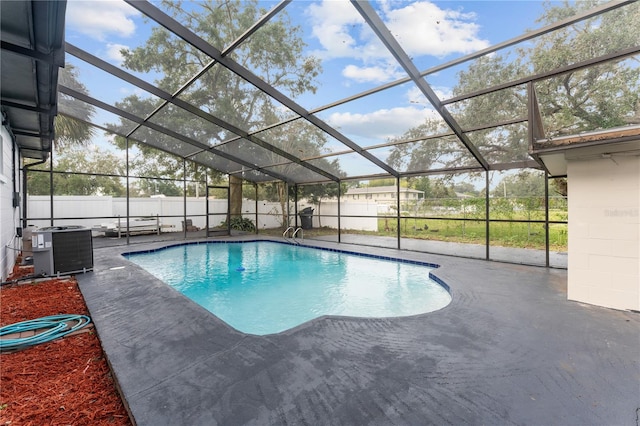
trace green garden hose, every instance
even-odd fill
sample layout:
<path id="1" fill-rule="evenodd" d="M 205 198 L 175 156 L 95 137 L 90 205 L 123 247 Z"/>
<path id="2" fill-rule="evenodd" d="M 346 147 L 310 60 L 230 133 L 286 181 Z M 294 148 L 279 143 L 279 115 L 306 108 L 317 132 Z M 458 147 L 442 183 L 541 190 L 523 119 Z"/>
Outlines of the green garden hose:
<path id="1" fill-rule="evenodd" d="M 49 316 L 8 325 L 0 328 L 0 337 L 7 335 L 28 331 L 41 330 L 34 335 L 29 337 L 0 339 L 0 351 L 5 351 L 23 349 L 30 346 L 51 341 L 78 330 L 90 323 L 90 317 L 83 315 L 65 314 Z M 70 326 L 74 321 L 76 324 Z"/>

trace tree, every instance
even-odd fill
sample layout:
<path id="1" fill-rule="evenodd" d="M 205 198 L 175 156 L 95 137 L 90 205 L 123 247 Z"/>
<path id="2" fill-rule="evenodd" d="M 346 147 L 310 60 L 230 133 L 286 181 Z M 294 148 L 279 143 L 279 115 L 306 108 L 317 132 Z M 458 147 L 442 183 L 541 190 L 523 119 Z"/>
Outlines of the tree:
<path id="1" fill-rule="evenodd" d="M 84 174 L 74 173 L 53 173 L 53 195 L 101 195 L 124 196 L 127 192 L 120 176 L 124 176 L 124 165 L 121 159 L 113 153 L 96 148 L 91 150 L 79 145 L 68 145 L 59 155 L 54 158 L 54 170 L 81 170 Z M 47 172 L 33 170 L 27 176 L 27 184 L 30 195 L 49 195 L 51 192 L 49 176 Z M 84 173 L 96 173 L 96 175 L 89 175 Z"/>
<path id="2" fill-rule="evenodd" d="M 474 185 L 468 182 L 459 182 L 454 185 L 454 190 L 458 193 L 469 195 L 478 196 L 479 192 L 474 186 Z"/>
<path id="3" fill-rule="evenodd" d="M 640 82 L 640 70 L 637 66 L 637 61 L 617 60 L 538 82 L 535 86 L 547 135 L 552 136 L 571 134 L 598 129 L 605 129 L 628 124 L 628 118 L 638 114 Z M 640 44 L 640 32 L 630 28 L 636 28 L 640 18 L 640 4 L 636 3 L 542 36 L 531 50 L 521 49 L 521 58 L 529 58 L 534 73 L 544 72 L 570 64 L 586 60 Z M 538 21 L 544 24 L 555 22 L 598 5 L 597 0 L 589 0 L 575 3 L 564 2 L 561 6 L 549 6 Z"/>
<path id="4" fill-rule="evenodd" d="M 528 197 L 544 197 L 544 175 L 539 172 L 534 172 L 530 170 L 521 170 L 516 174 L 510 175 L 503 178 L 497 185 L 491 193 L 495 197 L 504 197 L 502 196 L 523 198 Z"/>
<path id="5" fill-rule="evenodd" d="M 285 12 L 280 12 L 277 21 L 271 20 L 233 52 L 234 60 L 261 77 L 265 82 L 294 97 L 308 91 L 315 91 L 314 80 L 320 70 L 319 60 L 303 56 L 302 28 L 291 25 Z M 280 105 L 274 102 L 263 92 L 217 63 L 180 95 L 181 99 L 247 132 L 278 122 Z M 135 71 L 159 73 L 156 85 L 169 92 L 174 91 L 211 61 L 211 57 L 158 26 L 154 28 L 146 44 L 130 51 L 123 50 L 124 66 Z M 214 46 L 220 48 L 229 45 L 266 12 L 257 0 L 210 0 L 200 3 L 197 10 L 185 2 L 164 0 L 161 6 L 175 18 Z M 153 117 L 153 121 L 200 142 L 212 145 L 220 143 L 234 136 L 231 132 L 172 105 L 168 105 Z M 258 164 L 273 153 L 245 140 L 239 140 L 227 145 L 222 145 L 220 149 L 245 160 Z M 167 149 L 178 148 L 184 143 L 142 127 L 136 133 L 135 138 L 149 145 Z M 132 94 L 116 106 L 143 117 L 157 106 L 157 101 Z M 232 189 L 232 214 L 240 214 L 242 185 L 238 183 L 240 177 L 233 174 L 228 178 Z M 140 145 L 141 149 L 149 161 L 157 161 L 161 155 Z M 127 128 L 122 119 L 121 123 L 110 125 L 115 129 Z M 238 164 L 228 162 L 228 169 L 241 168 Z M 279 139 L 273 138 L 271 142 L 277 144 Z"/>
<path id="6" fill-rule="evenodd" d="M 60 110 L 79 119 L 77 120 L 65 115 L 56 115 L 54 122 L 55 138 L 54 143 L 56 150 L 61 151 L 67 146 L 78 145 L 85 145 L 91 139 L 94 134 L 93 127 L 79 120 L 89 121 L 95 112 L 95 108 L 87 104 L 81 104 L 73 98 L 63 93 L 59 93 L 58 102 Z M 78 73 L 75 67 L 71 64 L 67 63 L 59 72 L 59 84 L 69 87 L 84 94 L 89 94 L 86 88 L 79 80 Z"/>
<path id="7" fill-rule="evenodd" d="M 95 112 L 95 108 L 87 104 L 82 104 L 73 98 L 63 93 L 59 93 L 58 100 L 58 108 L 63 114 L 56 115 L 54 119 L 54 124 L 55 138 L 53 142 L 53 146 L 57 152 L 63 152 L 67 146 L 76 146 L 81 145 L 86 146 L 93 136 L 94 132 L 93 127 L 87 124 Z M 88 94 L 86 87 L 79 81 L 78 73 L 75 67 L 71 64 L 67 63 L 59 72 L 59 83 L 85 94 Z M 43 170 L 48 170 L 48 165 L 38 165 L 36 169 Z"/>
<path id="8" fill-rule="evenodd" d="M 367 186 L 370 187 L 396 186 L 396 179 L 394 178 L 387 178 L 383 179 L 376 179 L 370 180 Z"/>
<path id="9" fill-rule="evenodd" d="M 140 144 L 130 144 L 129 167 L 130 175 L 150 179 L 141 179 L 136 182 L 136 189 L 139 195 L 147 195 L 160 194 L 168 196 L 182 196 L 184 192 L 183 179 L 187 178 L 186 195 L 198 197 L 206 192 L 205 183 L 215 183 L 221 178 L 220 174 L 199 164 L 189 161 L 184 164 L 181 158 L 164 152 L 155 150 L 148 146 L 140 150 Z M 151 156 L 152 161 L 148 161 Z"/>
<path id="10" fill-rule="evenodd" d="M 466 70 L 460 71 L 452 96 L 458 96 L 534 74 L 548 71 L 640 44 L 640 32 L 628 30 L 636 27 L 640 17 L 640 3 L 634 3 L 590 19 L 546 34 L 515 50 L 513 60 L 508 52 L 486 55 L 473 61 Z M 624 125 L 633 121 L 638 114 L 640 81 L 640 68 L 630 60 L 618 60 L 536 82 L 535 87 L 547 137 Z M 463 129 L 483 126 L 526 116 L 527 94 L 524 86 L 518 86 L 465 100 L 446 106 Z M 402 144 L 395 147 L 389 157 L 392 167 L 414 171 L 429 170 L 434 164 L 446 168 L 458 168 L 477 164 L 468 151 L 455 137 L 444 136 L 415 144 Z M 523 123 L 466 133 L 468 137 L 490 164 L 513 162 L 528 159 L 527 128 Z M 599 3 L 594 0 L 573 3 L 565 2 L 560 5 L 548 3 L 543 14 L 537 21 L 548 24 L 594 7 Z M 450 131 L 442 121 L 430 119 L 410 130 L 396 140 L 409 140 L 426 134 L 437 135 Z"/>
<path id="11" fill-rule="evenodd" d="M 492 192 L 493 197 L 491 203 L 494 211 L 505 215 L 508 219 L 512 219 L 517 210 L 526 214 L 526 218 L 529 222 L 537 212 L 540 216 L 545 203 L 544 192 L 544 182 L 545 178 L 542 173 L 529 170 L 521 170 L 516 174 L 504 177 Z M 531 237 L 531 223 L 527 222 L 528 236 Z"/>
<path id="12" fill-rule="evenodd" d="M 431 191 L 431 182 L 429 177 L 423 176 L 421 177 L 412 178 L 411 183 L 411 188 L 424 192 L 424 198 L 429 198 Z"/>
<path id="13" fill-rule="evenodd" d="M 550 180 L 551 186 L 555 192 L 561 196 L 566 198 L 568 194 L 568 185 L 567 178 L 556 178 Z"/>
<path id="14" fill-rule="evenodd" d="M 332 183 L 309 185 L 298 186 L 298 198 L 306 198 L 313 204 L 317 205 L 318 209 L 318 218 L 319 226 L 322 227 L 321 220 L 321 204 L 323 199 L 330 199 L 337 198 L 346 192 L 348 186 L 344 183 L 340 184 L 333 182 Z M 337 167 L 337 160 L 336 163 L 336 168 Z"/>
<path id="15" fill-rule="evenodd" d="M 95 112 L 95 108 L 91 105 L 81 104 L 68 95 L 59 92 L 58 104 L 60 111 L 69 115 L 57 115 L 54 120 L 55 137 L 53 144 L 57 158 L 54 167 L 63 170 L 81 170 L 87 172 L 98 171 L 103 163 L 83 150 L 94 135 L 93 127 L 83 121 L 89 121 Z M 26 167 L 27 187 L 26 189 L 30 195 L 48 195 L 52 193 L 59 195 L 65 194 L 84 195 L 94 194 L 97 190 L 116 195 L 123 188 L 117 178 L 54 174 L 52 189 L 49 173 L 49 164 L 45 163 L 32 168 Z M 78 73 L 74 65 L 66 63 L 59 73 L 59 83 L 78 91 L 87 94 L 87 89 L 79 80 Z M 116 168 L 102 172 L 111 174 Z"/>
<path id="16" fill-rule="evenodd" d="M 429 196 L 431 198 L 457 198 L 453 187 L 449 182 L 449 184 L 443 179 L 436 179 L 432 185 L 431 190 Z"/>
<path id="17" fill-rule="evenodd" d="M 430 178 L 426 176 L 422 176 L 420 177 L 412 178 L 411 188 L 424 192 L 424 199 L 433 198 L 455 198 L 456 196 L 454 188 L 449 178 Z"/>
<path id="18" fill-rule="evenodd" d="M 278 148 L 288 152 L 296 152 L 305 157 L 314 157 L 322 154 L 326 140 L 326 136 L 320 129 L 301 120 L 297 120 L 271 129 L 267 132 L 269 140 L 277 141 Z M 262 157 L 258 162 L 262 161 L 267 164 L 279 164 L 274 171 L 285 176 L 290 176 L 297 180 L 318 180 L 324 177 L 294 162 L 288 162 L 281 156 L 271 151 L 263 150 L 258 153 Z M 268 201 L 279 201 L 281 209 L 281 225 L 286 226 L 288 222 L 286 205 L 287 199 L 286 182 L 278 181 L 264 185 L 264 195 Z M 315 166 L 337 177 L 344 177 L 336 158 L 332 161 L 322 158 L 314 161 Z M 329 194 L 337 193 L 337 188 L 335 191 L 327 189 L 333 187 L 322 185 L 312 185 L 316 192 L 317 197 L 334 196 Z M 248 141 L 240 141 L 239 149 L 252 149 Z M 315 191 L 303 189 L 298 196 L 305 196 Z"/>

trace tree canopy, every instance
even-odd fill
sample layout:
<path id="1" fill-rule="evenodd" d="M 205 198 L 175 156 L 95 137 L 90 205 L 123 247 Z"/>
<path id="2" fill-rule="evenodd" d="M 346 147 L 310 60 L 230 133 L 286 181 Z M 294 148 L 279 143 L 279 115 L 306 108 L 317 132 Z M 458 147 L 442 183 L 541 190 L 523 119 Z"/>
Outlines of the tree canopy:
<path id="1" fill-rule="evenodd" d="M 458 73 L 458 79 L 453 91 L 454 97 L 538 73 L 542 73 L 640 44 L 640 31 L 630 31 L 640 20 L 640 3 L 636 3 L 543 35 L 513 50 L 484 56 L 472 61 L 468 67 Z M 633 122 L 640 106 L 640 68 L 635 61 L 621 59 L 535 82 L 535 87 L 546 133 L 550 137 L 624 125 Z M 463 129 L 472 129 L 506 121 L 527 118 L 527 88 L 523 85 L 471 98 L 446 106 Z M 459 168 L 477 164 L 465 147 L 451 135 L 412 144 L 402 144 L 394 147 L 389 157 L 390 165 L 401 170 L 426 171 L 436 165 L 443 168 Z M 527 124 L 517 123 L 465 133 L 490 164 L 517 162 L 528 158 Z M 577 2 L 547 3 L 544 12 L 537 21 L 542 24 L 549 24 L 592 8 L 599 3 L 595 0 Z M 409 140 L 427 134 L 434 135 L 445 134 L 451 130 L 440 120 L 429 119 L 393 141 Z"/>
<path id="2" fill-rule="evenodd" d="M 159 25 L 154 27 L 146 43 L 130 50 L 122 50 L 124 68 L 156 76 L 155 85 L 228 124 L 221 126 L 151 95 L 134 94 L 123 99 L 116 106 L 194 140 L 251 163 L 273 165 L 262 170 L 294 177 L 298 182 L 314 181 L 314 172 L 287 158 L 247 139 L 258 138 L 289 154 L 302 158 L 313 158 L 324 154 L 327 137 L 324 132 L 302 119 L 269 128 L 292 117 L 291 111 L 198 49 Z M 159 7 L 269 85 L 293 97 L 316 90 L 316 79 L 321 71 L 320 61 L 312 56 L 306 56 L 301 27 L 293 25 L 284 9 L 232 51 L 223 50 L 266 13 L 259 0 L 210 0 L 197 3 L 163 0 Z M 640 44 L 640 31 L 630 31 L 640 19 L 640 6 L 638 2 L 550 32 L 514 47 L 470 61 L 459 73 L 451 95 L 459 96 L 617 51 Z M 634 56 L 535 81 L 535 89 L 546 133 L 549 137 L 619 126 L 640 121 L 640 69 Z M 447 109 L 461 126 L 467 138 L 491 164 L 506 164 L 505 168 L 518 167 L 520 161 L 528 159 L 527 124 L 528 93 L 524 84 L 447 105 Z M 416 174 L 439 169 L 452 170 L 479 165 L 469 151 L 451 132 L 442 119 L 430 118 L 390 142 L 405 142 L 391 148 L 388 163 L 398 171 Z M 202 149 L 142 125 L 132 135 L 135 153 L 129 163 L 131 175 L 165 179 L 167 195 L 182 192 L 182 187 L 172 184 L 183 179 L 213 182 L 222 178 L 220 173 L 194 163 L 184 167 L 183 158 L 194 156 Z M 91 138 L 91 126 L 62 116 L 56 120 L 58 161 L 66 161 L 64 150 L 76 143 L 83 143 Z M 580 2 L 547 3 L 537 22 L 546 25 L 592 8 L 598 4 L 597 0 Z M 60 76 L 61 84 L 86 93 L 71 65 Z M 339 163 L 320 158 L 310 163 L 338 177 L 343 177 Z M 122 119 L 109 125 L 112 130 L 128 134 L 132 122 Z M 89 167 L 99 167 L 72 149 L 67 156 Z M 80 120 L 89 119 L 95 110 L 90 107 L 76 112 Z M 273 185 L 273 195 L 283 201 L 285 185 Z M 76 104 L 61 94 L 60 106 L 74 108 Z M 230 128 L 253 135 L 245 139 L 239 138 Z M 116 136 L 115 144 L 123 149 L 127 141 Z M 426 135 L 442 135 L 428 140 L 419 140 Z M 496 122 L 514 122 L 491 128 Z M 309 195 L 319 193 L 308 185 Z M 445 194 L 451 185 L 441 185 Z M 384 178 L 370 184 L 384 184 Z M 427 179 L 422 185 L 435 185 Z M 230 175 L 229 182 L 240 177 Z M 178 155 L 166 154 L 174 149 Z M 216 156 L 216 161 L 228 161 Z"/>
<path id="3" fill-rule="evenodd" d="M 53 195 L 103 195 L 126 196 L 126 189 L 123 178 L 125 165 L 120 157 L 108 151 L 99 148 L 87 149 L 83 145 L 67 145 L 54 159 L 54 169 L 61 171 L 77 171 L 73 173 L 53 173 Z M 30 195 L 49 195 L 51 190 L 49 174 L 43 171 L 33 170 L 27 176 L 27 185 Z"/>
<path id="4" fill-rule="evenodd" d="M 424 192 L 424 199 L 435 198 L 455 198 L 456 196 L 455 190 L 453 184 L 449 178 L 431 178 L 427 176 L 418 177 L 412 178 L 411 188 Z"/>
<path id="5" fill-rule="evenodd" d="M 88 143 L 94 134 L 93 127 L 79 120 L 74 119 L 64 115 L 57 115 L 54 122 L 55 134 L 55 139 L 54 143 L 57 150 L 63 150 L 66 146 L 79 144 L 83 145 Z M 63 93 L 59 93 L 59 107 L 61 111 L 71 112 L 74 117 L 87 121 L 95 114 L 95 108 L 90 105 L 80 105 L 67 95 Z M 59 72 L 59 83 L 87 95 L 87 88 L 80 82 L 77 69 L 71 64 L 67 63 Z"/>
<path id="6" fill-rule="evenodd" d="M 301 28 L 290 25 L 285 11 L 279 13 L 278 20 L 272 20 L 232 52 L 231 57 L 237 62 L 263 78 L 269 85 L 295 95 L 308 91 L 315 91 L 314 79 L 320 71 L 320 64 L 315 58 L 302 55 L 304 45 L 300 36 Z M 281 106 L 256 87 L 237 76 L 220 64 L 215 64 L 177 97 L 244 131 L 249 132 L 283 120 L 286 113 Z M 123 50 L 124 66 L 134 71 L 158 73 L 157 86 L 171 93 L 186 83 L 213 60 L 208 55 L 180 39 L 162 27 L 155 27 L 146 43 L 132 50 Z M 199 4 L 199 9 L 189 8 L 185 2 L 163 1 L 162 8 L 211 44 L 221 50 L 237 38 L 266 12 L 257 0 L 248 1 L 232 0 L 210 0 Z M 207 145 L 218 145 L 235 136 L 232 132 L 173 105 L 168 105 L 150 120 Z M 277 130 L 280 134 L 271 136 L 268 142 L 284 144 L 280 148 L 291 151 L 290 145 L 298 145 L 310 155 L 318 155 L 324 142 L 322 132 L 306 130 L 296 122 Z M 241 140 L 230 144 L 220 145 L 219 149 L 247 161 L 265 160 L 265 156 L 278 157 L 273 153 L 247 141 Z M 160 100 L 132 95 L 117 104 L 120 108 L 138 115 L 145 116 L 159 105 Z M 135 138 L 158 148 L 175 147 L 183 142 L 145 128 L 135 131 Z M 156 160 L 160 155 L 140 144 L 140 150 Z M 111 123 L 113 129 L 122 129 L 124 123 Z M 275 157 L 273 163 L 279 163 Z"/>
<path id="7" fill-rule="evenodd" d="M 499 182 L 491 193 L 493 196 L 504 197 L 544 197 L 544 176 L 542 173 L 530 170 L 521 170 L 518 173 L 506 176 Z"/>

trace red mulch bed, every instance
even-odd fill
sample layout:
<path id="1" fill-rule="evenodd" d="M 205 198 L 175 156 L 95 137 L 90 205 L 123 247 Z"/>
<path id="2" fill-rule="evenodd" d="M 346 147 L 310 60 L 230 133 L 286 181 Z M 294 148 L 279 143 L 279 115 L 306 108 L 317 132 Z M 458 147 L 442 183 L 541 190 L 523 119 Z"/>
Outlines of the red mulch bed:
<path id="1" fill-rule="evenodd" d="M 58 425 L 127 426 L 131 423 L 115 385 L 95 331 L 91 331 L 69 336 L 12 353 L 0 353 L 0 425 Z M 56 314 L 89 314 L 75 278 L 32 282 L 3 286 L 0 292 L 0 325 L 4 326 L 18 322 Z M 33 273 L 33 269 L 15 266 L 12 279 L 27 276 Z"/>

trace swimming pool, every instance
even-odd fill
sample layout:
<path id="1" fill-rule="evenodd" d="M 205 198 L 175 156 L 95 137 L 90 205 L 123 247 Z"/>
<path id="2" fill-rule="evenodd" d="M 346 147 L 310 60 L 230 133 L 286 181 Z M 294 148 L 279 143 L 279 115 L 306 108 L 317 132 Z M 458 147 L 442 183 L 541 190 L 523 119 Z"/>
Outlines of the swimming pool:
<path id="1" fill-rule="evenodd" d="M 127 258 L 208 310 L 236 329 L 246 333 L 262 335 L 281 332 L 323 315 L 336 315 L 362 317 L 389 317 L 414 315 L 438 310 L 450 304 L 451 296 L 444 286 L 430 278 L 430 272 L 436 265 L 412 263 L 397 260 L 267 241 L 249 242 L 213 242 L 172 246 L 152 251 L 126 254 Z"/>

